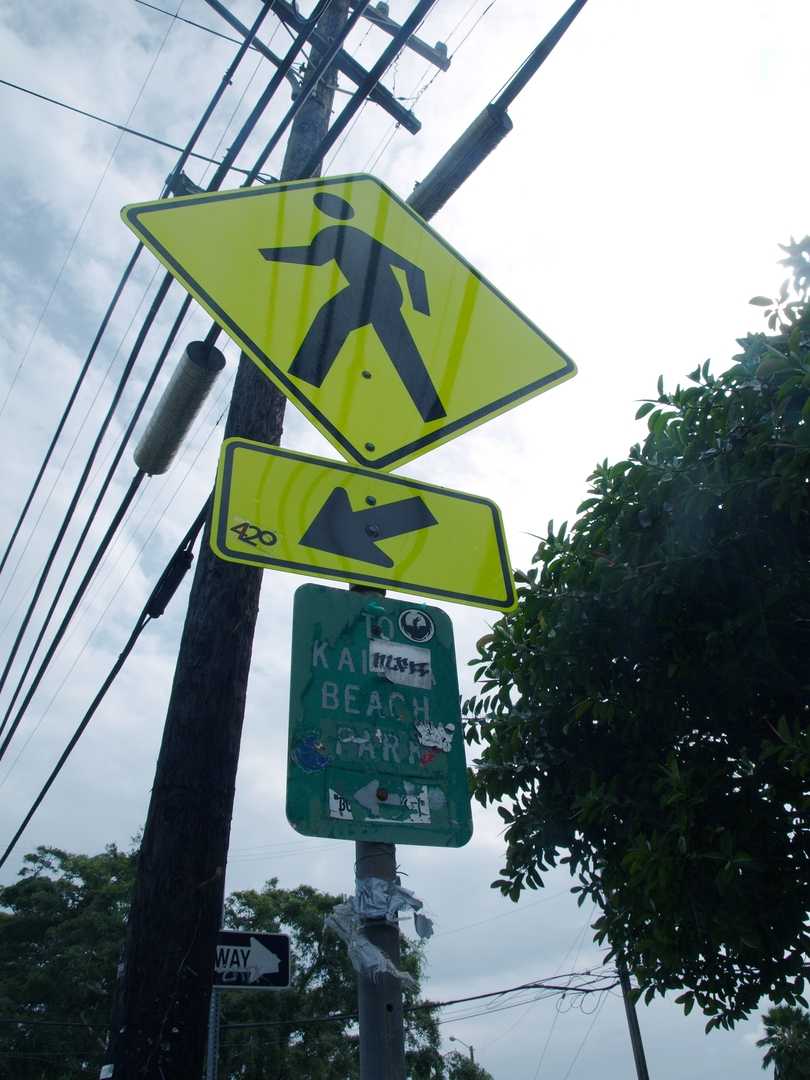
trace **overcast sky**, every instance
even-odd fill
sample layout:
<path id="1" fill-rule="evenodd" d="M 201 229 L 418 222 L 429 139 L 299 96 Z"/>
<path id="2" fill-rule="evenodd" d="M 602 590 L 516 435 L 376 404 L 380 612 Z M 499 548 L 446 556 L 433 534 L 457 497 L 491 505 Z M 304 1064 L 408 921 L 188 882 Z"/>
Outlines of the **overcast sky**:
<path id="1" fill-rule="evenodd" d="M 709 357 L 716 371 L 729 365 L 737 337 L 763 324 L 749 297 L 776 290 L 783 279 L 777 244 L 810 231 L 806 192 L 810 153 L 801 131 L 810 12 L 801 0 L 590 1 L 546 64 L 510 110 L 515 130 L 431 224 L 577 362 L 577 378 L 405 466 L 404 475 L 493 498 L 503 511 L 513 565 L 526 568 L 547 523 L 573 519 L 595 461 L 620 459 L 645 431 L 633 418 L 640 400 L 653 395 L 659 374 L 670 388 Z M 176 154 L 0 84 L 2 255 L 0 262 L 0 431 L 4 460 L 2 548 L 11 532 L 98 325 L 135 244 L 118 215 L 121 205 L 158 197 Z M 171 143 L 184 143 L 235 52 L 237 45 L 130 0 L 5 0 L 0 11 L 0 78 Z M 166 560 L 191 523 L 211 486 L 237 352 L 229 343 L 227 368 L 171 472 L 143 489 L 0 769 L 0 847 L 5 847 L 120 650 Z M 488 888 L 503 862 L 498 814 L 476 808 L 474 840 L 458 851 L 400 846 L 403 882 L 424 900 L 438 927 L 428 946 L 430 997 L 443 1000 L 500 989 L 601 963 L 588 926 L 595 914 L 577 907 L 564 869 L 548 875 L 546 890 L 513 904 Z M 371 171 L 405 197 L 508 78 L 566 7 L 564 0 L 439 0 L 419 36 L 447 43 L 453 62 L 447 74 L 406 52 L 384 81 L 423 121 L 419 136 L 393 129 L 388 115 L 368 104 L 324 171 Z M 144 822 L 187 594 L 187 584 L 161 620 L 150 626 L 0 878 L 10 882 L 37 843 L 94 853 L 112 841 L 124 846 Z M 251 675 L 228 871 L 228 889 L 258 887 L 273 875 L 286 887 L 306 882 L 333 892 L 353 890 L 351 845 L 295 836 L 283 812 L 291 605 L 300 576 L 266 572 Z M 630 1076 L 633 1062 L 620 998 L 614 994 L 599 1001 L 527 1001 L 506 1011 L 446 1010 L 442 1032 L 470 1043 L 496 1080 Z M 29 522 L 0 581 L 0 630 L 5 658 L 155 284 L 158 261 L 145 253 L 120 303 Z M 753 1079 L 760 1074 L 756 1018 L 731 1033 L 703 1034 L 703 1022 L 666 999 L 639 1010 L 653 1080 Z M 220 158 L 272 71 L 266 60 L 248 56 L 198 146 L 200 154 Z M 103 447 L 78 525 L 184 294 L 175 284 Z M 472 687 L 466 663 L 492 615 L 447 603 L 454 626 L 463 689 Z M 284 446 L 334 458 L 337 454 L 292 406 L 286 416 Z M 229 35 L 233 32 L 200 0 L 156 0 L 156 5 Z M 350 48 L 369 67 L 389 39 L 364 23 Z M 185 342 L 205 334 L 211 320 L 195 308 L 168 363 L 162 387 Z M 282 93 L 243 155 L 251 162 L 290 100 Z M 110 513 L 135 471 L 129 452 L 106 505 Z M 270 15 L 262 37 L 282 53 L 289 38 Z M 258 0 L 232 0 L 230 8 L 247 24 L 257 15 Z M 212 168 L 197 160 L 185 171 L 202 185 Z M 391 17 L 404 20 L 411 0 L 391 0 Z M 277 176 L 280 153 L 266 167 Z M 6 709 L 14 677 L 0 700 Z"/>

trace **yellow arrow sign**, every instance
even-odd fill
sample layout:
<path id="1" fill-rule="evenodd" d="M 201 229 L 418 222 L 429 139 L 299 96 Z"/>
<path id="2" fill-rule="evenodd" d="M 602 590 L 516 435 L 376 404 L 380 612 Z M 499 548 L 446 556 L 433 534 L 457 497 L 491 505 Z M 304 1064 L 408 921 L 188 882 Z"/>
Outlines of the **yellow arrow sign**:
<path id="1" fill-rule="evenodd" d="M 500 513 L 496 505 L 484 498 L 240 439 L 224 441 L 217 476 L 211 544 L 216 554 L 227 560 L 449 600 L 503 611 L 515 608 L 516 598 Z"/>
<path id="2" fill-rule="evenodd" d="M 376 178 L 359 174 L 185 197 L 126 207 L 121 213 L 126 223 L 278 386 L 317 425 L 343 456 L 374 469 L 387 469 L 415 457 L 576 374 L 575 364 L 419 217 Z"/>

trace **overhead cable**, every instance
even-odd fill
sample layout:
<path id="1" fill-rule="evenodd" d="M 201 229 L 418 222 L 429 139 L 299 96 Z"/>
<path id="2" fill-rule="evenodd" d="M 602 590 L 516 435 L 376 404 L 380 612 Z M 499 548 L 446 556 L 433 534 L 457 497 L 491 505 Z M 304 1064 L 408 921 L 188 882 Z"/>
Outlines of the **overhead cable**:
<path id="1" fill-rule="evenodd" d="M 10 774 L 19 760 L 21 756 L 55 699 L 76 663 L 87 647 L 90 639 L 88 638 L 82 645 L 77 655 L 56 691 L 54 693 L 48 705 L 31 731 L 29 732 L 27 740 L 8 769 L 0 784 L 1 788 L 6 782 Z M 117 595 L 133 568 L 134 564 L 131 564 L 127 570 L 124 576 L 119 583 L 113 595 L 109 600 L 103 610 L 98 616 L 96 621 L 95 628 L 91 633 L 91 637 L 109 610 Z M 221 414 L 213 427 L 197 449 L 193 459 L 187 465 L 184 477 L 187 478 L 191 469 L 214 433 L 224 414 Z M 141 543 L 138 554 L 141 554 L 154 533 L 157 529 L 160 522 L 166 513 L 168 508 L 167 506 L 160 514 L 157 521 L 153 524 L 150 530 Z M 94 581 L 96 587 L 96 596 L 98 592 L 109 579 L 115 567 L 123 556 L 123 550 L 108 568 L 106 577 L 102 583 L 98 584 L 97 577 Z M 152 508 L 161 496 L 156 494 L 149 505 L 141 518 L 140 524 L 143 524 L 148 511 Z M 216 409 L 222 396 L 227 388 L 226 385 L 208 411 L 208 415 Z M 67 635 L 64 641 L 71 637 L 77 628 L 77 624 L 74 623 L 70 635 Z M 179 483 L 181 487 L 184 481 L 180 478 Z M 132 508 L 134 509 L 137 503 L 133 503 Z M 232 376 L 228 383 L 232 382 Z M 129 512 L 126 516 L 130 517 Z M 89 613 L 85 611 L 85 615 Z"/>
<path id="2" fill-rule="evenodd" d="M 617 972 L 609 971 L 595 976 L 590 970 L 557 977 L 559 979 L 591 979 L 591 984 L 586 983 L 581 986 L 557 984 L 549 980 L 540 980 L 515 987 L 447 1001 L 435 1002 L 424 1001 L 404 1008 L 404 1012 L 430 1011 L 468 1002 L 489 999 L 529 990 L 539 989 L 564 995 L 577 994 L 605 993 L 619 984 Z M 314 1024 L 358 1020 L 358 1013 L 340 1013 L 318 1018 L 293 1018 L 284 1020 L 221 1024 L 221 1030 L 251 1029 L 269 1027 L 309 1026 Z M 0 1023 L 10 1023 L 27 1025 L 105 1027 L 106 1024 L 80 1024 L 70 1021 L 47 1021 L 0 1018 Z"/>
<path id="3" fill-rule="evenodd" d="M 139 242 L 124 272 L 91 346 L 45 456 L 10 538 L 0 562 L 0 573 L 2 571 L 26 517 L 77 397 L 98 347 L 123 290 L 131 274 L 144 245 Z"/>
<path id="4" fill-rule="evenodd" d="M 423 217 L 435 214 L 481 164 L 514 127 L 507 110 L 561 39 L 587 0 L 575 0 L 569 8 L 534 50 L 494 100 L 485 107 L 428 174 L 422 182 L 416 184 L 407 201 L 408 205 Z"/>
<path id="5" fill-rule="evenodd" d="M 553 50 L 585 5 L 588 0 L 575 0 L 568 9 L 528 57 L 492 103 L 496 108 L 504 110 L 511 105 Z"/>
<path id="6" fill-rule="evenodd" d="M 124 648 L 83 718 L 66 748 L 11 841 L 0 859 L 0 868 L 4 864 L 70 755 L 136 643 L 143 630 L 149 622 L 161 616 L 191 565 L 193 558 L 193 545 L 205 522 L 210 500 L 210 495 L 198 516 L 174 554 L 149 597 Z"/>
<path id="7" fill-rule="evenodd" d="M 33 596 L 0 678 L 0 691 L 4 685 L 67 529 L 87 480 L 99 448 L 145 340 L 173 280 L 170 274 L 166 273 L 140 330 L 97 438 L 93 446 L 65 517 L 43 568 Z M 162 197 L 166 197 L 171 179 L 178 175 L 223 93 L 239 63 L 246 53 L 252 38 L 258 30 L 268 10 L 264 6 L 220 84 L 188 142 L 167 184 Z M 60 433 L 82 381 L 126 281 L 142 249 L 139 244 L 103 320 L 66 411 L 58 427 Z M 54 439 L 14 533 L 16 537 L 56 444 Z M 159 368 L 153 369 L 147 389 L 152 387 Z M 165 345 L 158 363 L 161 367 L 169 348 Z M 71 568 L 86 534 L 86 528 L 71 562 Z M 191 298 L 187 297 L 183 305 L 184 311 L 188 309 Z M 0 727 L 2 733 L 8 718 L 8 712 Z M 325 7 L 332 0 L 321 0 L 321 7 Z"/>
<path id="8" fill-rule="evenodd" d="M 292 118 L 297 114 L 314 91 L 321 76 L 326 73 L 330 63 L 350 30 L 351 16 L 330 46 L 328 63 L 320 62 L 313 75 L 303 85 L 293 105 L 277 128 L 275 142 L 261 154 L 248 174 L 243 186 L 251 186 L 259 176 L 262 167 Z M 250 132 L 267 105 L 303 47 L 315 31 L 315 25 L 330 4 L 332 0 L 321 0 L 312 15 L 303 25 L 273 77 L 248 118 L 248 123 L 252 122 Z M 242 149 L 249 133 L 242 131 L 237 138 L 215 174 L 207 190 L 212 190 L 219 187 L 237 154 Z M 364 8 L 371 0 L 362 0 Z"/>
<path id="9" fill-rule="evenodd" d="M 167 272 L 140 332 L 115 398 L 96 441 L 78 487 L 47 560 L 0 680 L 0 690 L 3 687 L 70 521 L 101 442 L 135 359 L 160 308 L 173 278 Z M 293 44 L 209 184 L 209 191 L 219 186 L 231 167 L 233 160 L 255 125 L 323 12 L 333 0 L 321 0 Z M 111 542 L 124 514 L 120 507 L 112 526 L 108 529 L 50 646 L 0 748 L 0 759 L 3 757 L 36 691 L 103 554 Z M 150 378 L 135 417 L 131 423 L 102 490 L 103 496 L 154 381 L 172 344 L 181 320 L 191 302 L 190 294 L 185 300 Z M 89 521 L 80 538 L 51 608 L 0 727 L 0 734 L 4 730 L 52 614 L 89 529 Z M 212 348 L 220 329 L 215 323 L 204 342 L 207 347 Z M 314 78 L 299 96 L 302 104 L 315 89 L 318 81 Z M 101 495 L 97 500 L 91 515 L 92 521 L 100 505 Z M 240 52 L 243 56 L 248 44 L 247 39 Z M 141 482 L 137 475 L 132 484 Z M 258 19 L 253 31 L 258 29 Z"/>
<path id="10" fill-rule="evenodd" d="M 183 302 L 170 332 L 117 449 L 116 453 L 77 543 L 31 652 L 0 727 L 0 734 L 4 730 L 63 591 L 136 425 L 150 393 L 191 304 L 191 296 L 187 295 Z M 139 469 L 132 481 L 130 487 L 89 564 L 19 710 L 0 749 L 1 760 L 29 705 L 103 557 L 113 540 L 126 511 L 147 472 Z"/>
<path id="11" fill-rule="evenodd" d="M 184 148 L 173 144 L 124 125 L 118 124 L 79 108 L 37 92 L 4 79 L 0 79 L 0 83 L 21 92 L 57 106 L 128 134 L 160 146 L 182 153 Z M 188 156 L 212 164 L 218 164 L 217 160 L 195 152 L 189 152 Z M 246 170 L 234 170 L 243 172 Z"/>
<path id="12" fill-rule="evenodd" d="M 313 159 L 322 158 L 366 99 L 370 88 L 374 85 L 437 0 L 420 0 L 404 24 L 325 136 L 315 154 L 302 172 L 301 179 L 314 171 Z M 208 191 L 218 187 L 231 167 L 234 159 L 281 81 L 292 62 L 331 0 L 320 0 L 276 72 L 211 181 Z M 342 42 L 362 15 L 370 0 L 359 0 L 351 16 L 307 80 L 297 100 L 277 130 L 279 137 L 327 70 Z M 0 750 L 1 758 L 58 645 L 56 641 L 51 647 Z M 272 147 L 269 143 L 248 175 L 247 186 L 255 181 Z M 214 322 L 205 340 L 205 344 L 212 347 L 220 332 L 220 327 Z M 74 602 L 60 629 L 60 640 L 78 604 L 78 597 Z M 168 274 L 153 305 L 159 307 L 168 288 Z M 82 595 L 98 563 L 95 559 L 93 567 L 85 576 L 81 589 Z M 111 527 L 104 540 L 109 544 L 114 531 Z M 12 656 L 0 682 L 0 688 L 5 679 Z M 9 717 L 10 711 L 0 727 L 1 732 Z M 122 517 L 117 515 L 115 529 Z M 30 618 L 31 606 L 23 630 Z M 19 636 L 13 652 L 18 650 Z M 145 335 L 143 327 L 139 339 Z"/>
<path id="13" fill-rule="evenodd" d="M 239 32 L 243 39 L 248 35 L 248 28 L 217 0 L 205 0 L 226 22 Z M 260 41 L 254 40 L 252 47 L 277 67 L 282 63 L 281 59 Z M 299 91 L 299 81 L 291 70 L 285 75 L 292 86 L 294 94 Z"/>
<path id="14" fill-rule="evenodd" d="M 590 971 L 557 977 L 561 979 L 588 978 L 592 982 L 577 986 L 570 983 L 563 985 L 550 981 L 540 981 L 524 984 L 510 989 L 491 992 L 439 1002 L 424 1001 L 410 1006 L 404 1006 L 403 1012 L 418 1012 L 446 1008 L 454 1005 L 503 997 L 520 992 L 539 990 L 548 994 L 575 995 L 604 994 L 619 985 L 618 974 L 609 974 L 595 976 Z M 321 1023 L 350 1021 L 358 1018 L 357 1014 L 343 1013 L 320 1018 L 283 1020 L 222 1024 L 221 1030 L 256 1029 L 254 1028 L 301 1026 Z M 515 1005 L 524 1004 L 518 1001 Z"/>
<path id="15" fill-rule="evenodd" d="M 178 15 L 143 0 L 134 0 L 140 5 L 167 16 L 176 21 L 182 22 L 186 24 L 202 30 L 212 35 L 229 42 L 239 44 L 240 40 L 231 37 L 202 24 Z"/>
<path id="16" fill-rule="evenodd" d="M 63 539 L 71 522 L 94 461 L 132 371 L 135 363 L 164 298 L 173 280 L 168 272 L 164 277 L 132 349 L 109 407 L 62 522 L 55 538 L 36 586 L 34 594 L 13 645 L 0 679 L 0 690 L 4 685 Z"/>
<path id="17" fill-rule="evenodd" d="M 3 568 L 36 493 L 85 377 L 125 286 L 143 249 L 143 245 L 139 242 L 122 276 L 89 351 L 55 433 L 0 563 L 0 573 Z M 190 138 L 180 152 L 180 156 L 161 194 L 161 198 L 167 198 L 171 190 L 171 180 L 180 174 L 196 143 L 235 74 L 250 45 L 269 11 L 269 7 L 263 4 L 262 8 L 223 77 Z"/>
<path id="18" fill-rule="evenodd" d="M 0 417 L 4 411 L 23 366 L 69 260 L 96 199 L 122 139 L 120 134 L 95 189 L 55 280 L 24 353 L 15 373 L 0 409 Z M 161 55 L 171 30 L 171 25 L 165 34 L 127 117 L 127 122 L 131 119 L 151 77 L 158 59 Z"/>

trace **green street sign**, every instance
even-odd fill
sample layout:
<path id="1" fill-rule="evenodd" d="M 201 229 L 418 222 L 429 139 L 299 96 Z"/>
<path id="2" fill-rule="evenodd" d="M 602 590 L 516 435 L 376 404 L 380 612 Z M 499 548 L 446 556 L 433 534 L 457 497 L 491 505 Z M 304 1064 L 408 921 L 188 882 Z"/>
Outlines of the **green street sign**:
<path id="1" fill-rule="evenodd" d="M 330 838 L 453 847 L 464 846 L 473 835 L 463 740 L 452 622 L 441 609 L 308 583 L 297 590 L 294 601 L 287 798 L 287 818 L 301 834 Z"/>

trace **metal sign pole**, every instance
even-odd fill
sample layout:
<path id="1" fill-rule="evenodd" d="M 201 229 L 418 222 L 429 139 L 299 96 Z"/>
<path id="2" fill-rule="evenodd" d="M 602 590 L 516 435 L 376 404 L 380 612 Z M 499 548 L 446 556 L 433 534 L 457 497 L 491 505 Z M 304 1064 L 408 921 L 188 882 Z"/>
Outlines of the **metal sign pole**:
<path id="1" fill-rule="evenodd" d="M 220 991 L 219 987 L 213 987 L 211 995 L 209 1018 L 208 1037 L 206 1067 L 206 1080 L 217 1080 L 217 1072 L 219 1051 L 220 1007 Z"/>
<path id="2" fill-rule="evenodd" d="M 638 1080 L 650 1080 L 647 1067 L 635 1005 L 630 996 L 631 987 L 629 974 L 626 966 L 622 960 L 617 964 L 629 1028 L 634 1059 Z"/>
<path id="3" fill-rule="evenodd" d="M 358 997 L 360 1064 L 360 1080 L 405 1080 L 405 1061 L 404 1028 L 401 981 L 392 975 L 382 974 L 376 982 L 363 975 L 358 975 Z M 394 844 L 362 841 L 356 841 L 355 879 L 377 878 L 393 881 L 396 877 L 396 850 Z M 396 968 L 400 968 L 399 929 L 397 923 L 383 918 L 366 920 L 363 932 L 365 936 L 388 956 Z"/>

